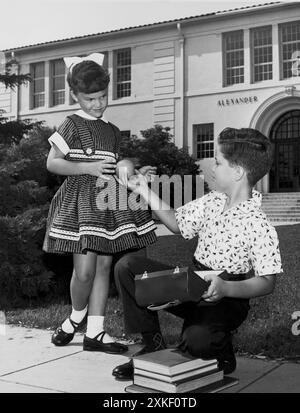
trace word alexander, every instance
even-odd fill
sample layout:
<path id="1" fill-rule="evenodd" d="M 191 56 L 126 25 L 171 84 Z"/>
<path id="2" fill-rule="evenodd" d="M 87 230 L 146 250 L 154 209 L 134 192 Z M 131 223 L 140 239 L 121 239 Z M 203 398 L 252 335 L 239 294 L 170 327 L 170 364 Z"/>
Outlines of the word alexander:
<path id="1" fill-rule="evenodd" d="M 252 96 L 248 97 L 244 97 L 232 98 L 228 99 L 218 100 L 217 105 L 220 107 L 235 105 L 246 104 L 258 102 L 258 97 L 256 96 Z"/>

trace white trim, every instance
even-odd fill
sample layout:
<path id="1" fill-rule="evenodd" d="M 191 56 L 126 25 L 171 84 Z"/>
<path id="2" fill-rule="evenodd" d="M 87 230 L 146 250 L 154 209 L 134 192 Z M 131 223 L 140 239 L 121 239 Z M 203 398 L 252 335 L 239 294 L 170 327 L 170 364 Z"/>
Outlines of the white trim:
<path id="1" fill-rule="evenodd" d="M 75 114 L 85 119 L 92 120 L 97 120 L 101 119 L 103 122 L 108 123 L 108 122 L 107 118 L 103 115 L 101 118 L 97 118 L 90 115 L 85 112 L 81 109 L 77 111 L 76 110 Z"/>
<path id="2" fill-rule="evenodd" d="M 112 151 L 95 150 L 95 154 L 98 155 L 103 155 L 108 156 L 115 157 L 115 153 L 111 152 Z M 85 152 L 84 153 L 83 149 L 70 149 L 70 153 L 84 154 Z"/>
<path id="3" fill-rule="evenodd" d="M 112 160 L 110 159 L 116 160 L 116 154 L 109 151 L 104 151 L 96 150 L 94 154 L 95 155 L 86 155 L 86 153 L 81 149 L 71 149 L 69 153 L 70 158 L 88 159 L 105 160 Z"/>
<path id="4" fill-rule="evenodd" d="M 70 158 L 88 159 L 105 160 L 112 160 L 110 159 L 116 160 L 116 158 L 115 156 L 103 155 L 92 155 L 78 154 L 74 153 L 76 154 L 69 153 Z"/>
<path id="5" fill-rule="evenodd" d="M 54 132 L 50 137 L 48 140 L 51 146 L 53 147 L 53 142 L 63 154 L 66 155 L 70 152 L 70 149 L 68 145 L 64 139 L 58 132 Z"/>
<path id="6" fill-rule="evenodd" d="M 81 236 L 88 235 L 93 235 L 102 237 L 110 240 L 114 240 L 123 235 L 129 232 L 137 232 L 139 236 L 156 229 L 156 227 L 153 221 L 150 222 L 140 227 L 136 227 L 134 224 L 130 224 L 124 225 L 113 231 L 109 231 L 103 228 L 91 227 L 86 226 L 81 226 L 78 233 L 70 231 L 61 230 L 61 229 L 54 228 L 50 230 L 49 235 L 54 238 L 67 239 L 74 241 L 79 241 Z"/>

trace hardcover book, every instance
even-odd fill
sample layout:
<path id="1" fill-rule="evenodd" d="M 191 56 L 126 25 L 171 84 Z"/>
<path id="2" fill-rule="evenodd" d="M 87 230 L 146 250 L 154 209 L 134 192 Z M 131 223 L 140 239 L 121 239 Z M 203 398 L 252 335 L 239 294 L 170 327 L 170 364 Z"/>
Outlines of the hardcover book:
<path id="1" fill-rule="evenodd" d="M 215 363 L 205 367 L 202 367 L 190 370 L 178 374 L 172 375 L 167 375 L 150 371 L 145 370 L 137 368 L 134 369 L 134 374 L 141 375 L 139 376 L 144 376 L 155 379 L 165 381 L 170 383 L 178 381 L 183 379 L 190 378 L 190 379 L 195 376 L 197 376 L 200 374 L 208 374 L 213 371 L 217 371 L 216 370 L 219 364 Z"/>
<path id="2" fill-rule="evenodd" d="M 158 390 L 169 393 L 179 393 L 188 392 L 208 385 L 223 379 L 223 371 L 216 369 L 215 371 L 208 374 L 204 373 L 194 377 L 180 380 L 176 382 L 170 383 L 160 380 L 158 380 L 148 377 L 134 374 L 134 384 Z"/>
<path id="3" fill-rule="evenodd" d="M 210 366 L 216 365 L 217 359 L 205 360 L 191 356 L 187 353 L 183 353 L 176 349 L 165 349 L 158 351 L 144 354 L 133 358 L 134 368 L 136 368 L 153 372 L 166 375 L 171 376 L 192 370 L 203 368 Z"/>
<path id="4" fill-rule="evenodd" d="M 225 377 L 221 380 L 205 386 L 200 388 L 197 388 L 193 390 L 189 391 L 189 393 L 214 393 L 219 392 L 226 389 L 239 383 L 239 380 L 236 378 L 227 376 L 223 376 Z M 134 384 L 131 384 L 125 388 L 125 392 L 132 393 L 163 393 L 165 392 L 155 389 L 153 389 L 146 387 Z"/>

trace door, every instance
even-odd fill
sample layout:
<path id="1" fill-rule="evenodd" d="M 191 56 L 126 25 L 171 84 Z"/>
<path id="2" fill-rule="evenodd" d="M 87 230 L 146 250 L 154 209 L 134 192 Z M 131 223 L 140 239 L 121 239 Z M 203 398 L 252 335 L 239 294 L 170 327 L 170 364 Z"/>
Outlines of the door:
<path id="1" fill-rule="evenodd" d="M 270 192 L 296 192 L 300 191 L 300 110 L 293 110 L 282 115 L 274 124 L 271 130 L 270 138 L 274 145 L 274 161 L 270 173 Z"/>

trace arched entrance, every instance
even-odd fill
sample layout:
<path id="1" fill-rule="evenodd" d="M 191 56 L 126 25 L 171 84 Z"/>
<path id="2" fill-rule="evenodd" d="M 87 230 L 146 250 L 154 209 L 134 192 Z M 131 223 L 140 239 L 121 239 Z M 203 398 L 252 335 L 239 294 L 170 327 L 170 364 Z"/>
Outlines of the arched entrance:
<path id="1" fill-rule="evenodd" d="M 276 120 L 271 129 L 269 136 L 274 145 L 274 162 L 270 172 L 269 183 L 271 192 L 283 192 L 300 191 L 300 110 L 292 110 L 282 115 Z"/>
<path id="2" fill-rule="evenodd" d="M 284 91 L 277 93 L 266 100 L 261 104 L 252 117 L 249 127 L 259 130 L 273 141 L 274 145 L 275 156 L 273 165 L 270 173 L 260 180 L 256 186 L 261 192 L 300 192 L 300 177 L 299 179 L 300 169 L 299 159 L 300 153 L 300 91 L 294 86 L 287 86 Z"/>

